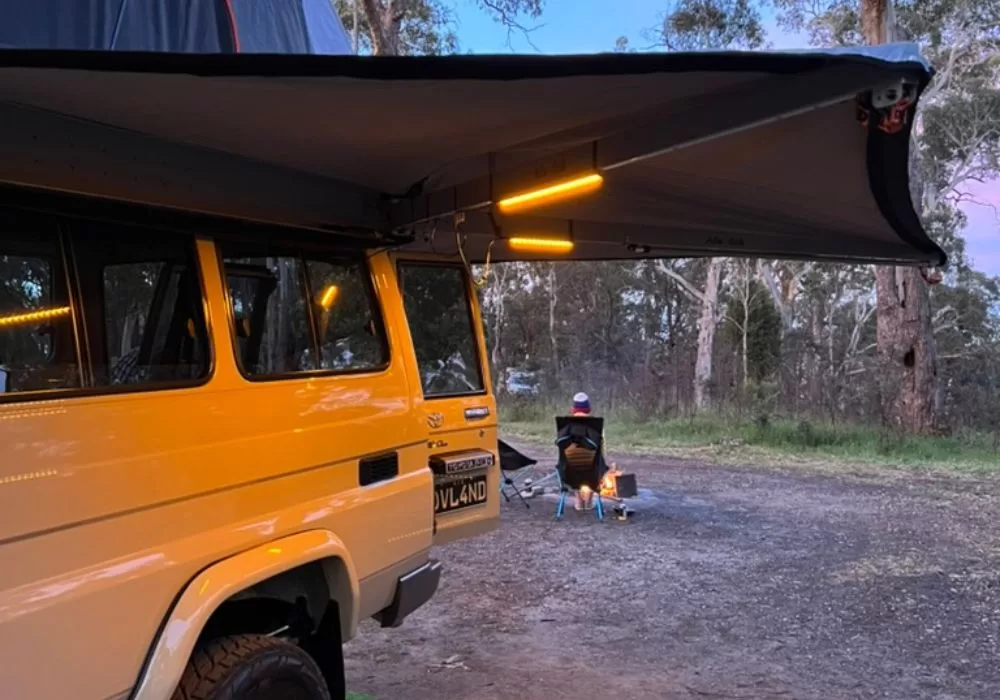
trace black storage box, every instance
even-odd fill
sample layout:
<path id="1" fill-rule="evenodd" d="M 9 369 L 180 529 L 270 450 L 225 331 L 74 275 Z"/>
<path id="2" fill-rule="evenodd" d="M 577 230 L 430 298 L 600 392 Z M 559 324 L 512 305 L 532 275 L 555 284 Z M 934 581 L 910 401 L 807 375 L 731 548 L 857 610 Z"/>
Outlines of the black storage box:
<path id="1" fill-rule="evenodd" d="M 638 495 L 636 476 L 632 473 L 620 473 L 618 474 L 612 474 L 611 477 L 615 484 L 615 496 L 618 498 L 631 498 Z"/>

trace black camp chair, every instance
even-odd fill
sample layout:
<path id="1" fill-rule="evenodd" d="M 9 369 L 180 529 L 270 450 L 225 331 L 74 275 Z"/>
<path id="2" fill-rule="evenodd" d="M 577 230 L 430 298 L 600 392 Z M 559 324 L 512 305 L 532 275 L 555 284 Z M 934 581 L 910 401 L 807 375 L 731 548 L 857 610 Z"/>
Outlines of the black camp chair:
<path id="1" fill-rule="evenodd" d="M 515 481 L 508 473 L 515 472 L 537 463 L 537 461 L 524 455 L 503 441 L 498 439 L 498 448 L 501 479 L 500 492 L 508 503 L 511 499 L 506 489 L 511 489 L 521 501 L 525 508 L 530 508 L 519 487 Z"/>
<path id="2" fill-rule="evenodd" d="M 599 521 L 604 519 L 603 503 L 600 494 L 602 478 L 608 469 L 603 456 L 603 418 L 584 416 L 565 416 L 556 418 L 557 435 L 556 444 L 559 450 L 557 469 L 561 484 L 559 501 L 556 514 L 557 520 L 562 518 L 568 491 L 586 487 L 593 491 L 596 500 L 595 509 Z"/>

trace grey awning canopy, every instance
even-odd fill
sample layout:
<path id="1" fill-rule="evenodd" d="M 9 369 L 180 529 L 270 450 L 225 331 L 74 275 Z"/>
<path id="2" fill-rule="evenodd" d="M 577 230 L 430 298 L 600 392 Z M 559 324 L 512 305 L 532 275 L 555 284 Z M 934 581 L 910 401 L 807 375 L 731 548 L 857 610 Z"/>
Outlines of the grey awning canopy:
<path id="1" fill-rule="evenodd" d="M 573 259 L 600 259 L 702 255 L 744 255 L 876 262 L 941 263 L 944 254 L 925 234 L 910 201 L 908 179 L 910 109 L 901 111 L 908 123 L 893 134 L 879 128 L 879 111 L 863 125 L 858 108 L 869 108 L 873 90 L 909 84 L 913 102 L 930 77 L 929 68 L 908 44 L 867 50 L 814 53 L 722 53 L 523 57 L 369 58 L 327 56 L 203 55 L 25 51 L 0 52 L 0 142 L 8 156 L 0 166 L 0 181 L 104 196 L 313 229 L 341 229 L 418 249 L 455 251 L 455 213 L 465 215 L 461 229 L 470 259 L 482 260 L 491 243 L 494 260 L 544 255 L 512 252 L 502 239 L 519 234 L 573 239 Z M 504 196 L 587 172 L 601 172 L 605 185 L 595 193 L 514 215 L 502 215 L 493 204 Z M 72 169 L 58 155 L 70 148 Z"/>

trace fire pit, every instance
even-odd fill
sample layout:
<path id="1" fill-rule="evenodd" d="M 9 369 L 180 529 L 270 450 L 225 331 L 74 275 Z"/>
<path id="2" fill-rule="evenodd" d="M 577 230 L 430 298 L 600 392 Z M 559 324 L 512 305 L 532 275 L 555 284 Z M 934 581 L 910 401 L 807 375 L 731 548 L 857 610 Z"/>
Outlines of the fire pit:
<path id="1" fill-rule="evenodd" d="M 613 508 L 613 513 L 616 520 L 627 521 L 634 512 L 626 503 L 625 499 L 637 497 L 638 493 L 636 478 L 633 473 L 626 473 L 619 469 L 616 464 L 612 464 L 611 468 L 601 481 L 600 496 L 605 499 L 617 501 Z"/>
<path id="2" fill-rule="evenodd" d="M 638 493 L 636 478 L 633 473 L 626 473 L 620 470 L 614 463 L 610 470 L 604 476 L 601 482 L 600 495 L 604 498 L 619 500 L 636 497 Z"/>

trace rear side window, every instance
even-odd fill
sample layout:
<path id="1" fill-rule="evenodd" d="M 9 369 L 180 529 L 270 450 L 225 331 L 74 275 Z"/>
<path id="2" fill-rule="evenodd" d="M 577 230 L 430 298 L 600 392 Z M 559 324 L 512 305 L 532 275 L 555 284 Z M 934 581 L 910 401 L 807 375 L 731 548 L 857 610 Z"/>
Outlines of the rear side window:
<path id="1" fill-rule="evenodd" d="M 400 281 L 405 309 L 417 359 L 424 395 L 428 397 L 452 396 L 480 393 L 484 388 L 464 271 L 461 267 L 403 262 L 400 266 Z"/>
<path id="2" fill-rule="evenodd" d="M 308 282 L 314 303 L 318 342 L 320 347 L 319 369 L 344 371 L 370 369 L 383 366 L 386 362 L 385 345 L 374 309 L 367 272 L 357 263 L 339 263 L 307 259 Z"/>
<path id="3" fill-rule="evenodd" d="M 50 222 L 43 231 L 29 234 L 8 225 L 0 237 L 0 396 L 57 389 L 143 389 L 166 388 L 200 380 L 209 373 L 210 357 L 193 238 L 147 230 L 64 221 Z"/>
<path id="4" fill-rule="evenodd" d="M 207 330 L 204 323 L 202 297 L 194 256 L 193 240 L 186 236 L 104 227 L 99 224 L 89 224 L 71 237 L 76 258 L 95 385 L 111 387 L 192 382 L 207 376 L 209 365 Z"/>
<path id="5" fill-rule="evenodd" d="M 238 360 L 244 373 L 253 376 L 281 375 L 315 368 L 307 351 L 312 344 L 305 291 L 301 281 L 303 274 L 302 263 L 297 257 L 273 257 L 229 258 L 225 260 L 231 307 L 237 338 Z"/>
<path id="6" fill-rule="evenodd" d="M 0 400 L 6 394 L 81 387 L 81 378 L 62 247 L 57 234 L 25 230 L 15 224 L 0 232 Z"/>
<path id="7" fill-rule="evenodd" d="M 339 260 L 318 254 L 274 254 L 258 245 L 222 242 L 220 246 L 228 286 L 238 362 L 247 377 L 272 378 L 308 372 L 362 372 L 379 370 L 387 365 L 389 356 L 383 328 L 367 268 L 362 260 Z"/>

